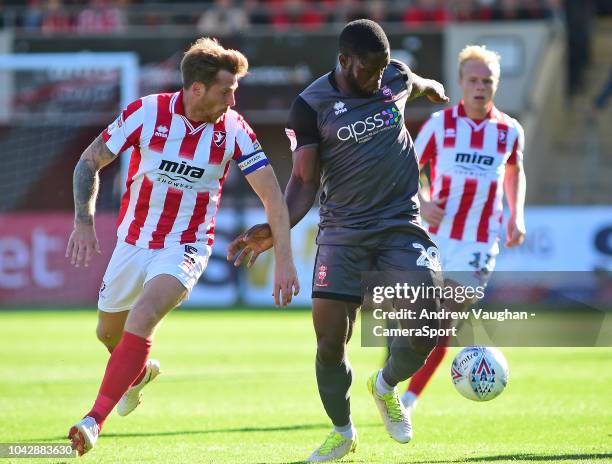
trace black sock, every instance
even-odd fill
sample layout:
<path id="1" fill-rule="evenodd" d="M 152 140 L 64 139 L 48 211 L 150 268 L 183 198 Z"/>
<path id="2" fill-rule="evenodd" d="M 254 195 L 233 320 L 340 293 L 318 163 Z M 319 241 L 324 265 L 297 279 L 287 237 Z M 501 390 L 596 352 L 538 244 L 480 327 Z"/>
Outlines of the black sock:
<path id="1" fill-rule="evenodd" d="M 422 367 L 427 357 L 428 353 L 424 355 L 415 351 L 409 346 L 402 342 L 402 338 L 398 337 L 392 343 L 390 351 L 390 355 L 385 364 L 382 374 L 385 382 L 391 386 L 395 386 L 400 382 L 409 378 Z"/>
<path id="2" fill-rule="evenodd" d="M 316 376 L 319 393 L 324 407 L 333 424 L 340 427 L 349 423 L 350 419 L 350 406 L 349 391 L 352 381 L 352 370 L 350 364 L 346 358 L 339 364 L 335 365 L 324 365 L 317 356 L 316 363 Z"/>

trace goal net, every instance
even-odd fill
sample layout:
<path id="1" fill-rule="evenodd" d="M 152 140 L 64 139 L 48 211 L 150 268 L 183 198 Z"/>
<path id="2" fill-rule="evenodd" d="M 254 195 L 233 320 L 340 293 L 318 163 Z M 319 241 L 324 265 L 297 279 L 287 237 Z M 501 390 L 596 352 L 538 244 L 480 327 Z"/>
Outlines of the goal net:
<path id="1" fill-rule="evenodd" d="M 0 154 L 2 162 L 0 173 L 0 212 L 29 209 L 61 209 L 67 206 L 64 202 L 46 205 L 41 196 L 37 195 L 37 181 L 49 174 L 53 166 L 73 163 L 94 134 L 115 118 L 121 109 L 138 97 L 138 59 L 134 53 L 53 53 L 49 54 L 22 54 L 0 55 Z M 46 187 L 53 187 L 52 179 L 48 179 Z"/>

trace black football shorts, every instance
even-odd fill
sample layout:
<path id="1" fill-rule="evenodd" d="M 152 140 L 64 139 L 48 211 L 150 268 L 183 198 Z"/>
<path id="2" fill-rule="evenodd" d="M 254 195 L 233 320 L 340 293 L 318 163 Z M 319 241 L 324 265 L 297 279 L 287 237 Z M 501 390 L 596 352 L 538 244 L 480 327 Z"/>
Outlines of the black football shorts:
<path id="1" fill-rule="evenodd" d="M 426 280 L 431 282 L 439 279 L 441 275 L 438 249 L 432 241 L 422 236 L 410 235 L 404 246 L 400 247 L 372 247 L 319 244 L 313 272 L 312 298 L 332 299 L 357 303 L 362 303 L 362 273 L 370 271 L 407 271 L 407 275 L 418 275 L 422 280 L 422 274 L 426 274 Z"/>

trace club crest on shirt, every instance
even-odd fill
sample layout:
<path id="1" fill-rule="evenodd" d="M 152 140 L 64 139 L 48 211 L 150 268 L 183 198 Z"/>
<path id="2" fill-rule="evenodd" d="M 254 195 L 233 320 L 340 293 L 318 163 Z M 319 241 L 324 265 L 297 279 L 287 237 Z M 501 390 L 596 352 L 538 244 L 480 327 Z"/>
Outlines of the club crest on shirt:
<path id="1" fill-rule="evenodd" d="M 225 143 L 226 137 L 226 131 L 222 131 L 218 130 L 220 131 L 214 131 L 213 136 L 213 140 L 214 144 L 218 147 L 220 147 Z"/>

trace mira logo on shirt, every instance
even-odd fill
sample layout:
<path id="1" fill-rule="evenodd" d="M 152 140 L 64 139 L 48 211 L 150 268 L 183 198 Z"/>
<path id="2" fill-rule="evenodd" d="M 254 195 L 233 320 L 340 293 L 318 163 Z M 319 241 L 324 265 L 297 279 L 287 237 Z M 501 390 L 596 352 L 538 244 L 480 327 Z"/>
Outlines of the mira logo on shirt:
<path id="1" fill-rule="evenodd" d="M 339 128 L 337 132 L 337 136 L 340 141 L 346 141 L 352 139 L 358 143 L 365 142 L 378 133 L 389 128 L 397 126 L 401 118 L 401 114 L 395 106 L 391 106 L 379 112 L 362 120 L 357 121 Z"/>
<path id="2" fill-rule="evenodd" d="M 205 171 L 204 169 L 188 165 L 185 161 L 177 162 L 166 160 L 162 160 L 158 169 L 159 169 L 168 173 L 176 174 L 174 177 L 167 174 L 161 174 L 161 175 L 176 182 L 179 178 L 183 180 L 192 183 L 196 181 L 190 179 L 201 179 Z"/>
<path id="3" fill-rule="evenodd" d="M 495 159 L 491 156 L 480 154 L 476 152 L 471 153 L 456 153 L 455 162 L 463 164 L 470 164 L 474 168 L 483 170 L 487 168 L 482 166 L 492 166 Z"/>

